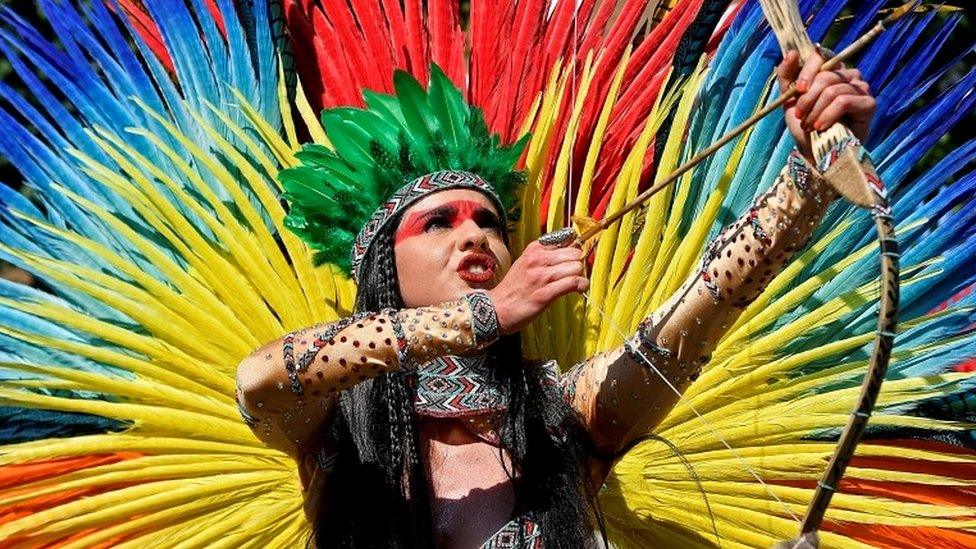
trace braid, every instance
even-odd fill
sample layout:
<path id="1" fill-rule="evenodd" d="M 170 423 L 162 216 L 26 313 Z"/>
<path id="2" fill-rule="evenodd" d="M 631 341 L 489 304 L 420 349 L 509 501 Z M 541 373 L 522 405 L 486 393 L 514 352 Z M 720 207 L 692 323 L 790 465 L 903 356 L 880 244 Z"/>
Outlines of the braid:
<path id="1" fill-rule="evenodd" d="M 434 547 L 434 531 L 428 471 L 421 453 L 417 417 L 413 407 L 417 390 L 402 370 L 369 379 L 340 393 L 336 417 L 327 433 L 327 445 L 337 451 L 337 460 L 323 490 L 314 534 L 317 547 Z M 517 516 L 529 511 L 541 525 L 545 546 L 557 549 L 585 547 L 592 535 L 587 504 L 594 500 L 588 483 L 586 451 L 582 446 L 588 437 L 577 416 L 562 399 L 557 388 L 544 381 L 543 367 L 522 359 L 520 338 L 517 334 L 504 337 L 491 348 L 491 358 L 509 392 L 509 410 L 497 418 L 501 449 L 510 456 L 512 484 L 515 495 Z M 356 312 L 404 308 L 399 290 L 392 229 L 378 233 L 361 267 Z"/>

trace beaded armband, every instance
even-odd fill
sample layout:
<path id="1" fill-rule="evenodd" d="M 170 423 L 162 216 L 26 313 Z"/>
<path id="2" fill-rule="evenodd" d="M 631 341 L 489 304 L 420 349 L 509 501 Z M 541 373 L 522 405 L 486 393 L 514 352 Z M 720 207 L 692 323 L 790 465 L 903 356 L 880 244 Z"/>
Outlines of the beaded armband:
<path id="1" fill-rule="evenodd" d="M 479 348 L 483 348 L 489 345 L 498 339 L 500 326 L 498 320 L 496 311 L 493 303 L 487 292 L 479 290 L 466 295 L 464 299 L 467 300 L 471 310 L 472 320 L 472 329 L 476 344 Z"/>
<path id="2" fill-rule="evenodd" d="M 690 361 L 683 360 L 670 350 L 662 346 L 668 343 L 662 336 L 660 344 L 654 339 L 652 319 L 648 317 L 641 322 L 635 335 L 623 343 L 624 351 L 636 362 L 652 370 L 657 369 L 655 375 L 659 374 L 664 376 L 672 383 L 679 386 L 696 380 L 705 364 L 712 358 L 709 354 Z"/>

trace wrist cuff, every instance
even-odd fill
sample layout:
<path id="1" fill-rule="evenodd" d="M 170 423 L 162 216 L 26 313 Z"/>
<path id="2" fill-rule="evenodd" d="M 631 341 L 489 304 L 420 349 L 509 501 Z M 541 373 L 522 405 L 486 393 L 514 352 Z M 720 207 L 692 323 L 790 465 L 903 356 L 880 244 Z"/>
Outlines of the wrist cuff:
<path id="1" fill-rule="evenodd" d="M 464 298 L 470 306 L 472 318 L 471 325 L 476 345 L 481 349 L 498 340 L 500 328 L 494 304 L 486 291 L 479 290 L 468 294 Z"/>

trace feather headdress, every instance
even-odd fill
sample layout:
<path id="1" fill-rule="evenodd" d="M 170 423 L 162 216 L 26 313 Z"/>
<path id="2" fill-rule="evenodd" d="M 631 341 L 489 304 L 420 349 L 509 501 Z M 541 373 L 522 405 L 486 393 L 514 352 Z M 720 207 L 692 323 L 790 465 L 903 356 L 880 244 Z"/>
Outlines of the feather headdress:
<path id="1" fill-rule="evenodd" d="M 301 165 L 281 172 L 279 178 L 291 207 L 284 224 L 316 250 L 315 263 L 332 263 L 347 273 L 355 273 L 376 232 L 398 213 L 426 194 L 449 188 L 476 188 L 490 196 L 504 216 L 515 204 L 515 189 L 524 179 L 523 173 L 512 170 L 528 141 L 528 134 L 511 145 L 502 145 L 499 135 L 490 133 L 481 110 L 466 103 L 460 92 L 440 69 L 433 65 L 427 90 L 410 74 L 398 70 L 394 76 L 395 96 L 364 91 L 365 109 L 342 107 L 324 110 L 321 119 L 332 148 L 319 144 L 306 144 L 297 155 Z"/>

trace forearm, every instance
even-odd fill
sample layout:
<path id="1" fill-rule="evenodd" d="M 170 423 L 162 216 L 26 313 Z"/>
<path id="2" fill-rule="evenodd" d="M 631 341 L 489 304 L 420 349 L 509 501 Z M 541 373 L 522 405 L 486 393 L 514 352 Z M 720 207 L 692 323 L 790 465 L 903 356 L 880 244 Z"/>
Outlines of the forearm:
<path id="1" fill-rule="evenodd" d="M 595 357 L 568 375 L 567 382 L 575 389 L 574 402 L 589 421 L 597 446 L 607 452 L 616 452 L 634 438 L 652 430 L 668 413 L 688 385 L 697 377 L 720 338 L 746 307 L 765 287 L 795 252 L 804 246 L 835 195 L 829 185 L 807 167 L 798 155 L 793 155 L 773 186 L 756 200 L 750 210 L 722 232 L 707 248 L 699 267 L 670 299 L 642 322 L 637 334 L 617 350 Z"/>
<path id="2" fill-rule="evenodd" d="M 242 361 L 237 370 L 238 403 L 245 419 L 259 437 L 270 445 L 280 448 L 301 448 L 315 430 L 329 414 L 333 400 L 339 392 L 367 379 L 429 360 L 437 356 L 470 354 L 492 343 L 497 335 L 479 319 L 494 312 L 484 294 L 472 294 L 460 300 L 431 307 L 385 311 L 354 316 L 332 323 L 298 331 L 263 346 Z M 481 315 L 473 314 L 476 306 Z"/>

